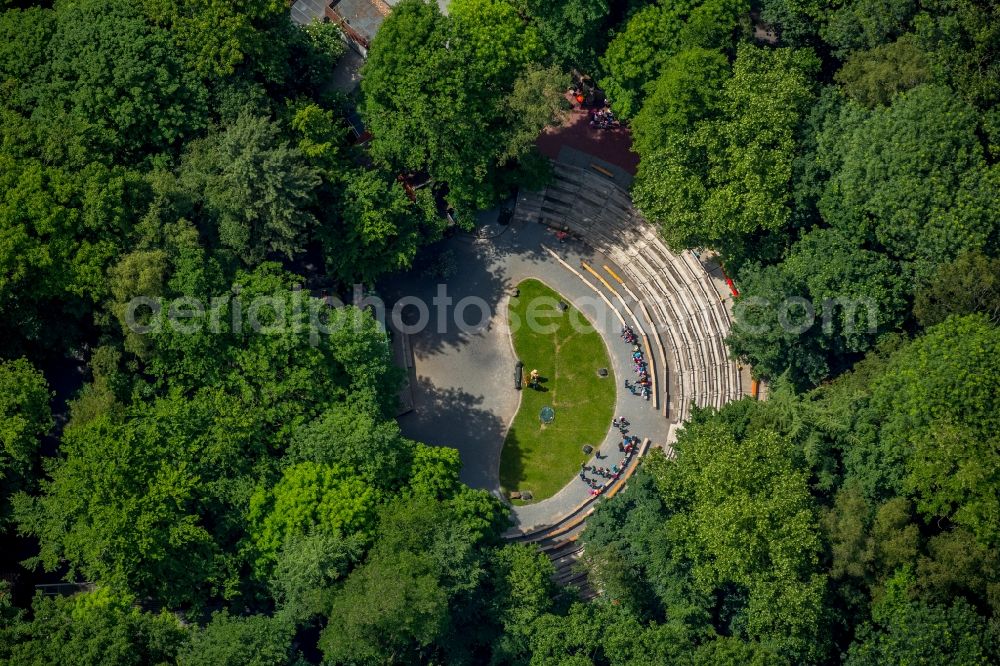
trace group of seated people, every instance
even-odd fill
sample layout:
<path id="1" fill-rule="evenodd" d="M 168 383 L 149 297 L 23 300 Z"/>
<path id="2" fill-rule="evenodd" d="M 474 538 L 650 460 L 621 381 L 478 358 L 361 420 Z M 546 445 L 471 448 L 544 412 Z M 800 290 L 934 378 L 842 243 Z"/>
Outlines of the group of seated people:
<path id="1" fill-rule="evenodd" d="M 624 456 L 618 463 L 607 468 L 600 466 L 582 464 L 579 476 L 590 488 L 590 495 L 600 495 L 610 485 L 609 481 L 618 480 L 639 448 L 640 441 L 639 437 L 628 434 L 630 423 L 624 416 L 613 418 L 612 426 L 620 431 L 622 438 L 618 444 L 618 449 Z M 651 388 L 651 382 L 648 372 L 648 366 L 638 342 L 638 336 L 630 326 L 626 325 L 622 328 L 621 337 L 626 343 L 633 346 L 632 354 L 634 369 L 638 375 L 638 381 L 633 383 L 625 379 L 625 387 L 631 390 L 633 394 L 642 396 L 649 400 Z M 596 478 L 587 477 L 588 472 L 593 474 Z M 598 454 L 598 460 L 602 455 Z"/>
<path id="2" fill-rule="evenodd" d="M 637 451 L 641 440 L 635 435 L 625 435 L 628 422 L 623 418 L 613 420 L 613 425 L 622 429 L 623 437 L 618 445 L 619 451 L 625 455 L 618 463 L 606 468 L 602 466 L 582 464 L 579 476 L 591 489 L 590 494 L 595 496 L 599 495 L 610 485 L 609 481 L 617 480 L 624 471 Z M 587 472 L 594 474 L 596 478 L 587 477 Z"/>
<path id="3" fill-rule="evenodd" d="M 634 449 L 638 447 L 640 440 L 637 436 L 631 435 L 622 437 L 624 438 L 618 443 L 619 452 L 631 454 Z"/>
<path id="4" fill-rule="evenodd" d="M 647 401 L 650 399 L 652 383 L 647 362 L 645 360 L 644 355 L 638 343 L 635 333 L 627 324 L 622 330 L 622 338 L 628 343 L 633 345 L 632 356 L 634 370 L 638 376 L 637 382 L 630 382 L 627 378 L 624 382 L 625 388 L 635 395 L 643 396 Z"/>
<path id="5" fill-rule="evenodd" d="M 591 128 L 598 129 L 613 129 L 619 127 L 620 123 L 616 118 L 610 109 L 601 109 L 599 110 L 592 110 L 590 113 L 589 124 Z"/>
<path id="6" fill-rule="evenodd" d="M 624 416 L 620 416 L 613 419 L 612 426 L 620 431 L 623 436 L 628 432 L 628 428 L 630 423 Z"/>

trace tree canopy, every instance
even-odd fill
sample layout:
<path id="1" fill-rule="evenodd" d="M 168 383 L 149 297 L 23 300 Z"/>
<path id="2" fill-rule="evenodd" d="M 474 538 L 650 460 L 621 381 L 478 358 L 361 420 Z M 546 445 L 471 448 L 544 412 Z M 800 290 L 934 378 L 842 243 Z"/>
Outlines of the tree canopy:
<path id="1" fill-rule="evenodd" d="M 642 162 L 632 192 L 638 207 L 661 228 L 667 242 L 676 247 L 731 244 L 732 237 L 764 230 L 779 230 L 787 224 L 791 215 L 792 165 L 798 150 L 796 134 L 803 113 L 814 98 L 812 76 L 819 64 L 810 52 L 790 49 L 768 49 L 741 44 L 731 75 L 723 81 L 718 115 L 666 134 L 666 142 L 655 147 Z M 688 72 L 697 60 L 679 64 Z"/>
<path id="2" fill-rule="evenodd" d="M 607 94 L 616 113 L 624 117 L 631 117 L 639 111 L 645 98 L 651 91 L 667 63 L 680 51 L 692 48 L 731 48 L 733 35 L 742 16 L 748 9 L 745 3 L 738 0 L 709 0 L 700 3 L 693 0 L 677 3 L 658 2 L 646 5 L 634 13 L 610 42 L 601 63 L 607 75 L 599 81 Z"/>
<path id="3" fill-rule="evenodd" d="M 988 663 L 998 657 L 991 619 L 999 606 L 996 534 L 984 516 L 996 514 L 995 497 L 980 492 L 997 484 L 989 475 L 1000 458 L 992 433 L 995 392 L 984 382 L 969 382 L 965 363 L 991 376 L 992 340 L 999 330 L 981 316 L 948 319 L 914 340 L 883 345 L 838 380 L 800 395 L 779 380 L 767 402 L 745 400 L 714 410 L 697 411 L 678 436 L 675 461 L 653 452 L 625 491 L 599 506 L 583 535 L 590 574 L 609 596 L 604 603 L 573 607 L 567 617 L 549 616 L 535 640 L 535 655 L 600 654 L 599 663 L 632 663 L 612 649 L 618 613 L 638 623 L 631 640 L 647 646 L 644 625 L 674 637 L 668 659 L 698 661 L 712 655 L 723 663 L 831 663 L 844 658 L 846 663 L 869 664 L 901 661 Z"/>
<path id="4" fill-rule="evenodd" d="M 549 114 L 535 112 L 531 107 L 508 113 L 508 101 L 518 84 L 545 55 L 545 46 L 534 25 L 526 25 L 513 6 L 501 0 L 462 0 L 451 3 L 448 16 L 441 15 L 436 4 L 415 0 L 407 0 L 397 5 L 380 29 L 362 73 L 363 116 L 373 136 L 370 152 L 377 161 L 398 170 L 426 171 L 439 187 L 446 187 L 446 199 L 462 216 L 495 203 L 515 174 L 510 170 L 533 153 L 516 138 L 525 130 L 535 135 L 549 122 Z M 562 89 L 541 88 L 542 96 L 524 100 L 543 109 L 551 108 L 562 95 Z"/>
<path id="5" fill-rule="evenodd" d="M 820 136 L 818 157 L 831 175 L 818 207 L 826 222 L 865 242 L 878 246 L 920 277 L 926 277 L 932 267 L 956 256 L 963 250 L 990 249 L 996 241 L 995 224 L 989 211 L 995 209 L 997 168 L 988 165 L 976 134 L 977 118 L 972 107 L 941 86 L 921 86 L 901 95 L 890 108 L 877 108 L 867 114 L 847 103 L 836 121 Z"/>
<path id="6" fill-rule="evenodd" d="M 1000 663 L 1000 483 L 999 362 L 1000 23 L 997 3 L 984 0 L 766 0 L 752 5 L 740 0 L 453 0 L 446 14 L 430 0 L 405 0 L 393 6 L 370 45 L 359 90 L 343 91 L 346 41 L 336 22 L 292 23 L 288 1 L 0 1 L 0 623 L 0 662 L 15 664 L 460 664 L 594 666 Z M 555 571 L 566 550 L 509 541 L 510 507 L 493 492 L 462 484 L 459 449 L 409 440 L 395 418 L 404 370 L 395 366 L 389 334 L 370 309 L 333 306 L 357 282 L 377 292 L 382 277 L 426 262 L 425 251 L 523 187 L 544 186 L 550 165 L 534 148 L 542 130 L 570 119 L 566 89 L 587 80 L 598 83 L 629 130 L 598 135 L 615 143 L 630 134 L 640 161 L 631 190 L 635 204 L 673 249 L 712 249 L 739 291 L 726 344 L 735 361 L 766 382 L 766 401 L 747 398 L 694 414 L 651 450 L 618 493 L 595 500 L 584 527 L 542 542 L 570 549 L 593 594 L 577 595 Z"/>
<path id="7" fill-rule="evenodd" d="M 48 433 L 53 424 L 49 402 L 50 395 L 44 377 L 24 358 L 0 363 L 0 462 L 0 482 L 6 483 L 13 477 L 24 475 L 29 469 L 37 453 L 40 437 Z"/>

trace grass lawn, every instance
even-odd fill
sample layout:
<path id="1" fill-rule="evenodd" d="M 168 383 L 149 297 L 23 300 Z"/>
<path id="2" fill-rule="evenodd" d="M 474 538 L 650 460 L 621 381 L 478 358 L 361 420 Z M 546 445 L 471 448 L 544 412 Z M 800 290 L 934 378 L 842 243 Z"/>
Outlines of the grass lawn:
<path id="1" fill-rule="evenodd" d="M 539 281 L 530 279 L 519 284 L 520 296 L 510 300 L 509 315 L 516 354 L 524 363 L 525 378 L 520 408 L 507 435 L 501 454 L 500 481 L 505 490 L 532 491 L 534 501 L 551 497 L 578 473 L 582 462 L 589 458 L 581 449 L 585 443 L 596 447 L 603 442 L 613 417 L 616 383 L 607 350 L 600 334 L 589 325 L 573 327 L 572 322 L 588 322 L 572 305 L 564 312 L 558 311 L 557 302 L 565 299 Z M 527 387 L 527 373 L 536 368 L 542 378 L 540 391 Z M 538 414 L 545 405 L 555 410 L 555 419 L 548 425 L 542 425 Z M 529 310 L 543 327 L 543 331 L 533 331 L 527 323 Z M 601 367 L 609 369 L 609 377 L 601 378 L 596 373 Z"/>

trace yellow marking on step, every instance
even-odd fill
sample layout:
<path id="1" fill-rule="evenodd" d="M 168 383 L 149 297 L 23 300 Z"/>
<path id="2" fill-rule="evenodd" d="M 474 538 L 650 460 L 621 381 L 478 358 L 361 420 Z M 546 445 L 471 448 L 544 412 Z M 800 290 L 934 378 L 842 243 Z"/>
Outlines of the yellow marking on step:
<path id="1" fill-rule="evenodd" d="M 616 293 L 608 282 L 597 272 L 590 266 L 585 262 L 581 261 L 581 266 L 590 273 L 602 283 L 607 289 L 613 293 Z"/>
<path id="2" fill-rule="evenodd" d="M 607 265 L 603 265 L 604 270 L 608 273 L 620 284 L 624 284 L 623 279 L 619 276 Z"/>

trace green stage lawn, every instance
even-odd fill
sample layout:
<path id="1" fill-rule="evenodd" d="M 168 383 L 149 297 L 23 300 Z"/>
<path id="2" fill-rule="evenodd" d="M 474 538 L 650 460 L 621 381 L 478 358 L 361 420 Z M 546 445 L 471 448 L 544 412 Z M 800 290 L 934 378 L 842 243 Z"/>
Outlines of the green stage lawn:
<path id="1" fill-rule="evenodd" d="M 575 331 L 570 321 L 587 321 L 571 304 L 566 312 L 560 313 L 555 305 L 562 297 L 539 281 L 530 279 L 519 284 L 520 297 L 511 299 L 509 309 L 514 345 L 518 358 L 524 362 L 525 380 L 520 408 L 507 435 L 501 455 L 500 480 L 504 490 L 532 491 L 534 501 L 552 496 L 577 475 L 581 464 L 589 457 L 581 451 L 584 444 L 596 446 L 603 442 L 613 417 L 616 384 L 605 344 L 599 333 L 587 324 L 585 330 Z M 549 297 L 549 303 L 532 307 L 537 320 L 555 331 L 535 332 L 526 323 L 530 302 L 541 297 Z M 535 367 L 542 378 L 541 390 L 533 390 L 527 387 L 527 375 Z M 541 424 L 539 414 L 544 405 L 555 409 L 555 420 L 547 426 Z M 601 379 L 596 372 L 601 367 L 609 368 L 609 376 Z M 515 321 L 522 322 L 515 330 Z"/>

